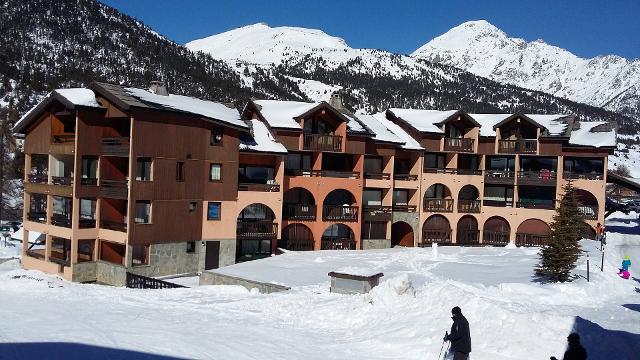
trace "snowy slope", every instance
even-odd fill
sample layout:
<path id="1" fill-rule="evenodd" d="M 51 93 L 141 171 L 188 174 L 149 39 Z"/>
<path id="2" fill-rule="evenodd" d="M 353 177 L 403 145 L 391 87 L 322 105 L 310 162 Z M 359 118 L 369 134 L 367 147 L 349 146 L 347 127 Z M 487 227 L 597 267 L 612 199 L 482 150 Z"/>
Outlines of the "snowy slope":
<path id="1" fill-rule="evenodd" d="M 541 40 L 528 42 L 518 38 L 511 38 L 501 30 L 484 20 L 464 23 L 435 38 L 416 50 L 411 56 L 457 67 L 502 83 L 518 85 L 530 89 L 541 91 L 572 100 L 593 105 L 640 118 L 640 59 L 630 60 L 614 55 L 600 56 L 589 59 L 581 58 L 564 49 L 548 44 Z"/>

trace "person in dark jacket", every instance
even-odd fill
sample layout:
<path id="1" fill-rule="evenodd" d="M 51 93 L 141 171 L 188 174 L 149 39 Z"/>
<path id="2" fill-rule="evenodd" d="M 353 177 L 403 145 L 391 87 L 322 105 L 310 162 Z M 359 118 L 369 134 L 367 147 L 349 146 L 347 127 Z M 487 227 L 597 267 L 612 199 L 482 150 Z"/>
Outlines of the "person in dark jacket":
<path id="1" fill-rule="evenodd" d="M 587 360 L 587 353 L 585 349 L 581 344 L 579 335 L 576 333 L 572 333 L 567 337 L 568 343 L 568 348 L 564 355 L 563 360 Z M 557 358 L 552 356 L 550 359 L 553 360 L 557 360 Z"/>
<path id="2" fill-rule="evenodd" d="M 466 318 L 462 314 L 460 307 L 456 306 L 451 310 L 453 322 L 450 334 L 446 334 L 444 341 L 451 341 L 450 351 L 453 355 L 453 360 L 467 360 L 471 351 L 471 342 L 469 324 Z"/>

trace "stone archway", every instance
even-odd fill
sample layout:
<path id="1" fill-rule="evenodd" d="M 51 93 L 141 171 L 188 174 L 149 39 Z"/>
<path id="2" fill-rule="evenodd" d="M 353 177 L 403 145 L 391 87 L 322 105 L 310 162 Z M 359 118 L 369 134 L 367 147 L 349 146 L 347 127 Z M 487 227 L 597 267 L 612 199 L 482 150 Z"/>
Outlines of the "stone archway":
<path id="1" fill-rule="evenodd" d="M 392 224 L 391 247 L 397 246 L 412 247 L 414 246 L 414 232 L 412 227 L 408 223 L 401 221 Z"/>

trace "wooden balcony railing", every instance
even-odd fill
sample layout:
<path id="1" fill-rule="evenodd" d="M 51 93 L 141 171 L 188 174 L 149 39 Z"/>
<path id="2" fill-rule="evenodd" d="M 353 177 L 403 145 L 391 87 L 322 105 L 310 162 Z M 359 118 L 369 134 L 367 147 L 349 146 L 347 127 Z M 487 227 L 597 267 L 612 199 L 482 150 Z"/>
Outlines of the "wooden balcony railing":
<path id="1" fill-rule="evenodd" d="M 330 205 L 323 205 L 323 221 L 334 221 L 357 222 L 358 220 L 358 206 L 352 206 Z"/>
<path id="2" fill-rule="evenodd" d="M 423 205 L 423 210 L 426 212 L 453 212 L 454 199 L 436 198 L 429 198 L 424 200 Z"/>
<path id="3" fill-rule="evenodd" d="M 392 206 L 364 206 L 362 212 L 363 220 L 368 221 L 390 221 L 392 217 Z"/>
<path id="4" fill-rule="evenodd" d="M 46 174 L 29 174 L 28 177 L 28 181 L 31 183 L 35 183 L 46 184 L 48 181 L 48 175 Z"/>
<path id="5" fill-rule="evenodd" d="M 185 288 L 185 286 L 157 279 L 134 274 L 126 271 L 126 288 L 147 289 L 160 289 L 181 288 Z"/>
<path id="6" fill-rule="evenodd" d="M 451 229 L 444 230 L 446 229 L 442 229 L 440 230 L 427 230 L 423 231 L 422 241 L 418 246 L 429 246 L 434 243 L 441 244 L 452 244 L 451 235 Z"/>
<path id="7" fill-rule="evenodd" d="M 52 183 L 53 185 L 70 186 L 73 184 L 73 178 L 71 177 L 64 177 L 52 176 Z"/>
<path id="8" fill-rule="evenodd" d="M 249 240 L 276 239 L 278 231 L 278 224 L 268 220 L 263 221 L 241 221 L 237 222 L 237 226 L 236 235 L 237 239 Z"/>
<path id="9" fill-rule="evenodd" d="M 241 191 L 245 191 L 268 192 L 279 192 L 280 190 L 280 185 L 276 183 L 267 184 L 245 183 L 239 183 L 238 186 L 238 190 Z"/>
<path id="10" fill-rule="evenodd" d="M 458 202 L 458 212 L 465 213 L 479 213 L 481 208 L 481 201 L 476 199 L 477 200 L 471 200 L 459 199 Z"/>
<path id="11" fill-rule="evenodd" d="M 585 219 L 590 220 L 597 220 L 598 216 L 598 206 L 596 205 L 579 205 L 578 210 L 579 212 Z"/>
<path id="12" fill-rule="evenodd" d="M 315 204 L 287 204 L 285 203 L 283 207 L 284 219 L 288 220 L 307 221 L 315 221 L 316 219 L 317 208 Z"/>
<path id="13" fill-rule="evenodd" d="M 336 135 L 312 134 L 304 134 L 303 141 L 303 150 L 323 151 L 342 152 L 342 136 Z"/>
<path id="14" fill-rule="evenodd" d="M 294 239 L 289 239 L 281 241 L 279 246 L 283 247 L 288 250 L 295 251 L 310 251 L 314 250 L 314 243 L 313 239 L 307 238 L 292 238 Z"/>
<path id="15" fill-rule="evenodd" d="M 480 239 L 479 235 L 480 231 L 478 230 L 466 229 L 468 230 L 458 230 L 457 233 L 457 239 L 456 243 L 460 245 L 475 245 L 479 244 L 479 239 Z"/>
<path id="16" fill-rule="evenodd" d="M 513 207 L 513 200 L 485 200 L 487 199 L 483 200 L 483 206 L 502 207 Z"/>
<path id="17" fill-rule="evenodd" d="M 62 134 L 58 135 L 52 135 L 52 142 L 56 144 L 73 143 L 75 140 L 75 135 L 73 134 Z"/>
<path id="18" fill-rule="evenodd" d="M 498 246 L 506 246 L 510 241 L 510 234 L 507 232 L 503 232 L 489 231 L 485 230 L 483 233 L 483 244 Z"/>
<path id="19" fill-rule="evenodd" d="M 360 176 L 360 172 L 350 171 L 326 170 L 320 170 L 320 176 L 326 177 L 341 178 L 358 179 Z"/>
<path id="20" fill-rule="evenodd" d="M 484 175 L 485 183 L 496 184 L 514 184 L 515 178 L 515 171 L 505 170 L 485 170 Z"/>
<path id="21" fill-rule="evenodd" d="M 567 172 L 563 172 L 563 178 L 566 179 L 571 179 L 578 180 L 576 179 L 585 180 L 600 180 L 604 179 L 604 175 L 601 173 L 591 172 L 593 173 L 587 173 Z"/>
<path id="22" fill-rule="evenodd" d="M 456 169 L 442 168 L 432 168 L 424 167 L 423 169 L 423 173 L 442 174 L 454 173 L 454 170 Z"/>
<path id="23" fill-rule="evenodd" d="M 37 222 L 42 223 L 46 223 L 47 219 L 47 215 L 45 211 L 32 211 L 27 213 L 27 217 L 29 221 Z"/>
<path id="24" fill-rule="evenodd" d="M 366 172 L 364 174 L 364 178 L 366 179 L 385 180 L 389 180 L 390 178 L 390 174 L 388 173 L 367 172 Z"/>
<path id="25" fill-rule="evenodd" d="M 482 175 L 482 170 L 474 169 L 463 169 L 457 168 L 459 169 L 452 169 L 452 173 L 456 174 L 457 175 Z"/>
<path id="26" fill-rule="evenodd" d="M 396 204 L 392 206 L 392 210 L 395 212 L 408 212 L 412 213 L 417 211 L 417 207 L 416 205 L 400 204 Z"/>
<path id="27" fill-rule="evenodd" d="M 100 179 L 99 183 L 100 185 L 100 192 L 101 196 L 105 197 L 123 199 L 127 199 L 128 193 L 128 180 L 114 180 Z"/>
<path id="28" fill-rule="evenodd" d="M 98 182 L 98 179 L 96 178 L 82 178 L 80 179 L 80 183 L 81 185 L 90 186 L 96 186 Z"/>
<path id="29" fill-rule="evenodd" d="M 127 230 L 127 224 L 123 222 L 114 221 L 110 220 L 101 220 L 100 223 L 100 228 L 117 231 L 124 232 L 128 231 Z"/>
<path id="30" fill-rule="evenodd" d="M 356 250 L 356 242 L 354 239 L 335 236 L 323 236 L 321 242 L 321 250 Z"/>
<path id="31" fill-rule="evenodd" d="M 557 182 L 557 174 L 554 172 L 546 170 L 540 171 L 518 171 L 518 185 L 528 185 L 551 186 L 555 186 Z"/>
<path id="32" fill-rule="evenodd" d="M 501 153 L 524 153 L 535 154 L 537 151 L 537 140 L 532 139 L 530 140 L 500 140 L 499 142 L 498 151 Z"/>
<path id="33" fill-rule="evenodd" d="M 444 147 L 444 151 L 467 152 L 474 152 L 474 139 L 466 138 L 445 138 Z"/>
<path id="34" fill-rule="evenodd" d="M 535 246 L 543 246 L 547 244 L 548 240 L 548 235 L 535 234 L 525 233 L 516 233 L 516 246 L 524 246 L 528 247 Z"/>
<path id="35" fill-rule="evenodd" d="M 414 181 L 418 180 L 418 175 L 412 174 L 394 174 L 394 180 L 403 181 Z"/>
<path id="36" fill-rule="evenodd" d="M 70 228 L 71 226 L 71 220 L 70 215 L 57 214 L 53 214 L 51 217 L 51 224 L 57 226 L 65 227 Z"/>
<path id="37" fill-rule="evenodd" d="M 79 228 L 95 228 L 96 226 L 96 220 L 94 219 L 81 219 L 83 218 L 79 219 Z"/>
<path id="38" fill-rule="evenodd" d="M 555 209 L 555 200 L 537 199 L 527 199 L 525 200 L 521 200 L 516 203 L 516 207 L 520 208 L 539 209 L 546 209 L 551 210 Z"/>
<path id="39" fill-rule="evenodd" d="M 111 137 L 109 138 L 103 138 L 101 142 L 102 144 L 102 151 L 103 155 L 122 156 L 129 156 L 130 141 L 129 137 Z"/>

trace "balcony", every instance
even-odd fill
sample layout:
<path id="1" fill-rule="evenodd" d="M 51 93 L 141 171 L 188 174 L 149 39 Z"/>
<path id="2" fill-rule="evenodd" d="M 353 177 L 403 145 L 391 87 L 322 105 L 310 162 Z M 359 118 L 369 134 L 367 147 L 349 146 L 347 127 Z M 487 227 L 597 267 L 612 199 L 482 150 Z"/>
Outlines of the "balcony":
<path id="1" fill-rule="evenodd" d="M 480 231 L 478 230 L 469 229 L 461 230 L 459 229 L 457 233 L 457 244 L 462 245 L 478 245 L 479 243 L 479 235 Z"/>
<path id="2" fill-rule="evenodd" d="M 453 212 L 454 199 L 434 198 L 429 198 L 424 200 L 423 207 L 424 212 Z"/>
<path id="3" fill-rule="evenodd" d="M 346 238 L 335 236 L 323 236 L 321 242 L 321 250 L 356 250 L 356 242 L 354 239 Z"/>
<path id="4" fill-rule="evenodd" d="M 474 152 L 474 139 L 466 138 L 445 138 L 444 147 L 444 151 L 461 152 Z"/>
<path id="5" fill-rule="evenodd" d="M 102 142 L 102 151 L 103 155 L 120 156 L 129 156 L 130 141 L 129 137 L 113 137 L 109 138 L 103 138 L 101 142 Z"/>
<path id="6" fill-rule="evenodd" d="M 498 200 L 492 199 L 488 200 L 487 199 L 483 200 L 483 206 L 500 207 L 513 207 L 513 201 L 511 200 Z"/>
<path id="7" fill-rule="evenodd" d="M 71 218 L 66 215 L 62 214 L 53 214 L 53 216 L 51 216 L 51 224 L 57 226 L 65 227 L 70 228 L 71 226 Z"/>
<path id="8" fill-rule="evenodd" d="M 581 215 L 586 219 L 589 220 L 597 220 L 598 216 L 598 209 L 597 205 L 579 205 L 578 210 Z"/>
<path id="9" fill-rule="evenodd" d="M 48 175 L 46 174 L 29 174 L 28 177 L 28 182 L 33 183 L 44 184 L 48 183 Z"/>
<path id="10" fill-rule="evenodd" d="M 116 221 L 110 220 L 101 220 L 100 224 L 100 228 L 116 231 L 125 232 L 127 231 L 127 224 L 123 222 Z"/>
<path id="11" fill-rule="evenodd" d="M 453 174 L 460 175 L 482 175 L 482 170 L 472 169 L 464 169 L 458 168 L 460 169 L 451 169 Z"/>
<path id="12" fill-rule="evenodd" d="M 73 184 L 73 178 L 71 177 L 66 177 L 52 176 L 52 184 L 54 185 L 67 186 L 72 186 Z"/>
<path id="13" fill-rule="evenodd" d="M 333 221 L 358 222 L 358 206 L 352 206 L 330 205 L 323 205 L 323 221 Z"/>
<path id="14" fill-rule="evenodd" d="M 516 203 L 516 207 L 520 208 L 537 209 L 542 209 L 551 210 L 555 209 L 555 200 L 541 199 L 527 199 L 525 200 L 521 200 Z"/>
<path id="15" fill-rule="evenodd" d="M 79 218 L 79 228 L 83 229 L 94 228 L 96 227 L 96 220 L 87 218 L 85 219 L 81 218 L 80 220 Z"/>
<path id="16" fill-rule="evenodd" d="M 557 173 L 546 170 L 539 171 L 518 171 L 518 185 L 526 185 L 549 186 L 555 186 L 557 183 Z"/>
<path id="17" fill-rule="evenodd" d="M 284 204 L 283 209 L 283 217 L 285 220 L 308 221 L 315 221 L 316 219 L 317 208 L 315 204 Z"/>
<path id="18" fill-rule="evenodd" d="M 27 213 L 27 219 L 30 221 L 42 223 L 46 223 L 47 216 L 46 211 L 32 211 Z"/>
<path id="19" fill-rule="evenodd" d="M 501 232 L 484 230 L 483 233 L 483 244 L 489 245 L 500 246 L 506 246 L 510 241 L 510 234 L 507 232 Z"/>
<path id="20" fill-rule="evenodd" d="M 100 195 L 104 197 L 114 198 L 119 199 L 127 199 L 128 195 L 128 180 L 106 180 L 100 179 Z"/>
<path id="21" fill-rule="evenodd" d="M 404 205 L 395 204 L 397 205 L 393 205 L 392 210 L 395 212 L 412 212 L 410 213 L 416 212 L 417 208 L 417 206 L 415 205 L 410 205 L 402 204 Z"/>
<path id="22" fill-rule="evenodd" d="M 272 183 L 263 184 L 257 183 L 238 183 L 238 191 L 245 191 L 268 192 L 280 192 L 280 185 L 274 182 Z"/>
<path id="23" fill-rule="evenodd" d="M 401 181 L 417 181 L 418 179 L 418 175 L 412 174 L 394 174 L 394 180 Z"/>
<path id="24" fill-rule="evenodd" d="M 362 212 L 363 220 L 368 221 L 390 221 L 392 218 L 392 207 L 388 206 L 364 206 Z"/>
<path id="25" fill-rule="evenodd" d="M 603 180 L 605 176 L 601 173 L 591 172 L 593 173 L 588 173 L 568 172 L 564 172 L 563 174 L 563 178 L 565 179 L 580 180 Z"/>
<path id="26" fill-rule="evenodd" d="M 441 244 L 452 244 L 451 237 L 451 229 L 448 230 L 427 230 L 423 231 L 423 236 L 422 241 L 418 246 L 429 246 L 434 243 Z"/>
<path id="27" fill-rule="evenodd" d="M 321 151 L 342 152 L 342 136 L 336 135 L 312 134 L 304 134 L 303 141 L 303 150 Z"/>
<path id="28" fill-rule="evenodd" d="M 547 244 L 548 240 L 548 236 L 546 235 L 535 234 L 525 233 L 516 233 L 516 246 L 524 246 L 528 247 L 535 246 L 543 246 Z"/>
<path id="29" fill-rule="evenodd" d="M 97 186 L 98 180 L 99 179 L 93 178 L 82 178 L 80 179 L 80 183 L 81 185 L 90 186 Z"/>
<path id="30" fill-rule="evenodd" d="M 389 180 L 390 178 L 390 174 L 388 173 L 370 172 L 366 172 L 364 173 L 364 177 L 365 179 L 382 180 Z"/>
<path id="31" fill-rule="evenodd" d="M 484 177 L 485 183 L 492 184 L 496 184 L 513 185 L 515 181 L 515 172 L 508 170 L 485 170 Z"/>
<path id="32" fill-rule="evenodd" d="M 265 240 L 270 239 L 272 240 L 277 238 L 278 228 L 278 224 L 271 221 L 265 220 L 267 221 L 239 221 L 237 224 L 236 238 L 242 240 Z"/>
<path id="33" fill-rule="evenodd" d="M 75 134 L 62 134 L 58 135 L 52 135 L 52 143 L 59 144 L 64 144 L 73 143 L 75 140 Z"/>
<path id="34" fill-rule="evenodd" d="M 537 153 L 537 140 L 534 139 L 530 140 L 499 140 L 498 152 L 502 153 L 517 154 L 533 154 Z"/>
<path id="35" fill-rule="evenodd" d="M 290 176 L 296 176 L 319 177 L 329 177 L 342 178 L 357 179 L 361 176 L 359 172 L 349 171 L 320 170 L 309 170 L 293 169 L 289 169 L 285 171 L 285 175 Z"/>
<path id="36" fill-rule="evenodd" d="M 468 200 L 460 199 L 462 200 L 458 200 L 458 212 L 463 213 L 479 213 L 481 208 L 481 201 L 479 200 Z"/>

